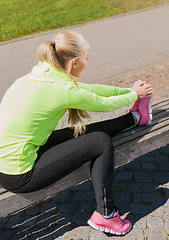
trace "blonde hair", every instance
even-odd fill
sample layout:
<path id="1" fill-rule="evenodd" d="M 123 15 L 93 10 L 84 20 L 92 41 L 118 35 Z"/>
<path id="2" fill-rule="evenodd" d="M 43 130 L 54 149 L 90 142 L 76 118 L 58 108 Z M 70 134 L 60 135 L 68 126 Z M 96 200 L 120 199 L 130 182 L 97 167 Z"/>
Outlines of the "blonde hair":
<path id="1" fill-rule="evenodd" d="M 70 73 L 71 73 L 72 65 L 72 60 L 75 58 L 80 58 L 86 54 L 87 54 L 89 46 L 87 42 L 86 42 L 81 34 L 73 32 L 68 31 L 65 31 L 57 33 L 51 41 L 47 41 L 41 44 L 38 50 L 38 57 L 40 61 L 45 61 L 49 63 L 55 67 L 56 68 L 60 69 L 65 72 L 68 76 L 70 76 L 73 82 L 77 85 L 78 85 L 76 80 L 75 79 Z M 82 118 L 87 119 L 91 118 L 87 111 L 83 110 L 75 109 L 68 109 L 69 114 L 68 117 L 68 123 L 70 123 L 72 128 L 74 128 L 74 136 L 77 137 L 80 133 L 80 135 L 84 133 L 86 129 L 86 127 Z"/>

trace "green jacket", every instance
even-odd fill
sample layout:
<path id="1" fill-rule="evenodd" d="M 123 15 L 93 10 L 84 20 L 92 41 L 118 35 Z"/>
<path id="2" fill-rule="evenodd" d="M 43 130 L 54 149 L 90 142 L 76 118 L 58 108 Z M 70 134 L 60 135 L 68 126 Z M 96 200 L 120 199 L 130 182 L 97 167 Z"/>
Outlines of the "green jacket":
<path id="1" fill-rule="evenodd" d="M 60 70 L 56 69 L 47 63 L 40 63 L 33 68 L 32 72 L 16 80 L 10 88 L 9 88 L 4 96 L 0 105 L 0 172 L 13 175 L 25 173 L 32 169 L 37 156 L 37 151 L 40 146 L 44 145 L 50 135 L 55 129 L 60 118 L 64 115 L 68 108 L 72 108 L 86 110 L 96 112 L 101 112 L 112 111 L 133 102 L 137 99 L 137 94 L 128 88 L 120 88 L 99 84 L 88 84 L 78 83 L 78 86 L 74 84 L 70 77 Z"/>

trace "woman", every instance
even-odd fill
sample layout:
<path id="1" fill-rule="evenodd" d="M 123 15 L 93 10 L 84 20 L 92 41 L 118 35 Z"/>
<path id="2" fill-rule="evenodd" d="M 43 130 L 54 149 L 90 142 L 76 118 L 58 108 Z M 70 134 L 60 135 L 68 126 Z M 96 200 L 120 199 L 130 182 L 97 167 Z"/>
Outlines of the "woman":
<path id="1" fill-rule="evenodd" d="M 39 48 L 38 55 L 40 62 L 30 73 L 15 81 L 5 94 L 0 105 L 0 184 L 4 187 L 11 191 L 18 192 L 29 192 L 37 190 L 49 185 L 55 182 L 67 174 L 76 169 L 88 161 L 91 161 L 91 177 L 95 193 L 97 208 L 88 222 L 91 226 L 98 230 L 125 235 L 131 228 L 131 224 L 129 220 L 122 220 L 119 215 L 113 201 L 113 172 L 114 168 L 113 149 L 111 137 L 122 130 L 137 124 L 147 124 L 151 121 L 150 104 L 150 98 L 152 94 L 152 89 L 150 85 L 146 85 L 140 80 L 133 85 L 132 88 L 120 88 L 98 84 L 89 84 L 77 83 L 74 77 L 79 77 L 87 65 L 88 50 L 89 46 L 81 34 L 70 32 L 59 32 L 54 36 L 53 40 L 41 44 Z M 135 101 L 136 102 L 132 110 L 127 114 L 119 118 L 87 125 L 84 124 L 82 118 L 89 118 L 89 114 L 85 110 L 97 112 L 102 111 L 112 111 Z M 71 123 L 73 129 L 67 128 L 59 130 L 55 129 L 60 118 L 65 114 L 68 109 L 69 115 L 69 123 Z"/>

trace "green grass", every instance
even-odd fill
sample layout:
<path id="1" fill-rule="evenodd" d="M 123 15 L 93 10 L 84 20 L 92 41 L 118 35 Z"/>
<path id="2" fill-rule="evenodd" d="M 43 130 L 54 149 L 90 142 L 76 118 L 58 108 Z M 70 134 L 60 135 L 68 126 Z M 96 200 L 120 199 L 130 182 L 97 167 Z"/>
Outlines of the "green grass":
<path id="1" fill-rule="evenodd" d="M 165 0 L 0 0 L 0 41 L 4 41 L 15 38 L 35 33 L 54 29 L 77 24 L 82 23 L 101 18 L 111 16 L 128 12 L 140 9 L 154 6 L 165 3 L 169 3 L 169 0 L 163 1 Z"/>

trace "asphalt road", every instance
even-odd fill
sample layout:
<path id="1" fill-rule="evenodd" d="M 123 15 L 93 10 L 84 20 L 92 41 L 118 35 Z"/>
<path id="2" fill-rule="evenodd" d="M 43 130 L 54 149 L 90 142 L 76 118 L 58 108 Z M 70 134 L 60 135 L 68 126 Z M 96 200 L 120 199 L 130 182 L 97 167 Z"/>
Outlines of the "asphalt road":
<path id="1" fill-rule="evenodd" d="M 118 75 L 165 61 L 169 59 L 169 4 L 166 5 L 139 11 L 133 13 L 112 17 L 102 19 L 88 23 L 74 26 L 66 28 L 82 33 L 90 45 L 88 64 L 88 66 L 83 75 L 81 81 L 85 82 L 104 83 L 109 82 Z M 38 47 L 43 41 L 50 40 L 56 31 L 61 31 L 58 29 L 54 31 L 45 32 L 6 42 L 0 43 L 0 71 L 1 75 L 0 86 L 0 100 L 8 87 L 19 77 L 28 73 L 37 62 L 36 52 Z"/>

